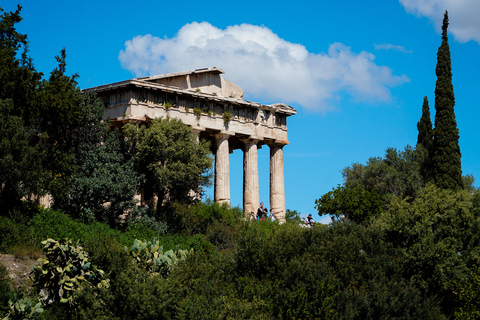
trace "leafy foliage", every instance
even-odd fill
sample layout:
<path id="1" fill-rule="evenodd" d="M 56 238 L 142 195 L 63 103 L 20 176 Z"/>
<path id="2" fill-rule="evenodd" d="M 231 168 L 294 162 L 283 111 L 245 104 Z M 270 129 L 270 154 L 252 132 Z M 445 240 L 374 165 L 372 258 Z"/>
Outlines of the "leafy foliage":
<path id="1" fill-rule="evenodd" d="M 438 295 L 442 297 L 442 305 L 445 312 L 450 313 L 456 307 L 452 292 L 451 282 L 460 281 L 467 272 L 470 265 L 478 263 L 479 259 L 478 247 L 480 243 L 479 231 L 480 223 L 480 217 L 474 203 L 474 197 L 465 190 L 455 191 L 441 189 L 429 184 L 417 197 L 411 204 L 396 197 L 389 207 L 375 223 L 386 231 L 389 241 L 401 250 L 401 254 L 404 266 L 404 275 L 411 280 L 419 288 L 430 295 Z"/>
<path id="2" fill-rule="evenodd" d="M 42 314 L 44 310 L 41 303 L 35 301 L 21 292 L 14 292 L 9 295 L 8 307 L 8 311 L 3 319 L 4 320 L 14 319 L 23 320 L 29 320 L 44 319 Z"/>
<path id="3" fill-rule="evenodd" d="M 376 187 L 372 191 L 368 191 L 359 187 L 353 188 L 347 188 L 339 185 L 337 188 L 325 194 L 319 199 L 315 201 L 316 207 L 320 216 L 327 214 L 340 219 L 344 216 L 353 221 L 358 222 L 369 221 L 371 217 L 378 216 L 383 206 L 383 200 L 378 193 Z"/>
<path id="4" fill-rule="evenodd" d="M 134 259 L 138 266 L 146 270 L 152 275 L 160 275 L 165 278 L 166 278 L 175 266 L 180 262 L 185 260 L 189 254 L 193 254 L 193 249 L 189 250 L 178 250 L 175 252 L 171 250 L 164 252 L 163 250 L 163 246 L 160 246 L 157 238 L 154 238 L 153 241 L 143 241 L 136 239 L 130 248 L 125 247 L 125 249 Z"/>
<path id="5" fill-rule="evenodd" d="M 36 71 L 33 65 L 32 60 L 28 55 L 28 43 L 27 36 L 16 31 L 15 25 L 21 21 L 22 17 L 20 16 L 21 6 L 18 4 L 16 12 L 4 12 L 0 7 L 0 89 L 0 100 L 10 99 L 13 106 L 10 114 L 23 118 L 27 127 L 31 126 L 37 116 L 37 109 L 35 104 L 37 91 L 40 84 L 42 73 Z"/>
<path id="6" fill-rule="evenodd" d="M 54 239 L 59 239 L 68 238 L 75 242 L 87 239 L 97 238 L 99 235 L 110 236 L 116 239 L 123 245 L 129 245 L 137 238 L 149 239 L 158 235 L 158 231 L 134 226 L 129 228 L 123 232 L 119 230 L 111 228 L 108 224 L 97 222 L 87 224 L 75 221 L 68 215 L 58 210 L 48 209 L 44 209 L 34 216 L 32 221 L 34 237 L 36 239 L 43 239 L 47 238 Z"/>
<path id="7" fill-rule="evenodd" d="M 480 302 L 479 298 L 480 288 L 480 270 L 477 264 L 470 269 L 465 278 L 453 282 L 453 291 L 457 299 L 460 303 L 460 307 L 456 309 L 454 314 L 456 319 L 462 320 L 473 319 L 480 319 Z"/>
<path id="8" fill-rule="evenodd" d="M 197 235 L 201 234 L 205 236 L 206 240 L 213 244 L 220 249 L 230 249 L 234 247 L 236 236 L 236 226 L 243 215 L 243 211 L 237 207 L 231 208 L 226 204 L 220 204 L 207 201 L 207 203 L 198 203 L 190 206 L 184 205 L 175 205 L 175 213 L 178 217 L 179 222 L 177 227 L 180 232 L 187 235 Z"/>
<path id="9" fill-rule="evenodd" d="M 9 298 L 9 294 L 11 291 L 11 280 L 9 277 L 7 268 L 2 264 L 0 264 L 0 310 L 4 309 L 7 305 Z"/>
<path id="10" fill-rule="evenodd" d="M 343 215 L 357 222 L 365 222 L 378 215 L 388 204 L 394 195 L 404 198 L 413 199 L 424 184 L 420 174 L 420 168 L 425 158 L 424 149 L 416 150 L 408 146 L 402 151 L 392 148 L 386 150 L 384 158 L 376 157 L 369 158 L 366 165 L 355 163 L 343 170 L 344 184 L 329 192 L 316 201 L 316 207 L 320 215 L 328 214 L 337 218 Z"/>
<path id="11" fill-rule="evenodd" d="M 191 128 L 184 124 L 179 119 L 154 119 L 149 127 L 128 124 L 124 126 L 123 132 L 130 140 L 137 163 L 137 170 L 145 175 L 146 181 L 140 187 L 151 186 L 154 194 L 158 197 L 157 212 L 162 212 L 168 203 L 174 202 L 183 203 L 192 203 L 199 199 L 202 187 L 209 185 L 211 177 L 210 171 L 212 160 L 209 154 L 209 146 L 207 141 L 198 141 Z"/>
<path id="12" fill-rule="evenodd" d="M 393 148 L 387 148 L 384 158 L 374 157 L 369 159 L 366 165 L 356 163 L 349 167 L 345 168 L 342 172 L 346 187 L 351 188 L 360 187 L 368 191 L 372 191 L 375 187 L 379 195 L 387 202 L 392 195 L 414 198 L 418 189 L 423 186 L 419 171 L 421 158 L 418 151 L 407 145 L 403 152 Z"/>
<path id="13" fill-rule="evenodd" d="M 302 223 L 302 220 L 300 216 L 300 212 L 296 211 L 298 210 L 293 210 L 287 209 L 286 212 L 285 216 L 286 222 L 301 223 Z"/>
<path id="14" fill-rule="evenodd" d="M 98 268 L 89 261 L 88 254 L 78 245 L 73 246 L 71 240 L 65 239 L 58 241 L 52 239 L 48 239 L 42 242 L 46 256 L 45 259 L 38 259 L 39 265 L 34 267 L 34 286 L 38 293 L 43 295 L 43 301 L 45 305 L 64 303 L 71 305 L 75 305 L 75 298 L 81 291 L 83 286 L 96 287 L 100 288 L 109 286 L 109 279 L 107 279 L 104 271 Z"/>
<path id="15" fill-rule="evenodd" d="M 39 138 L 35 129 L 33 121 L 37 115 L 35 106 L 36 96 L 42 74 L 35 71 L 31 59 L 28 55 L 28 47 L 27 36 L 17 32 L 14 26 L 22 20 L 20 13 L 21 9 L 19 5 L 15 12 L 4 13 L 0 7 L 0 126 L 0 186 L 0 206 L 7 212 L 18 204 L 21 198 L 30 193 L 34 192 L 40 194 L 42 190 L 40 182 L 42 175 L 41 164 L 43 153 L 38 144 Z"/>
<path id="16" fill-rule="evenodd" d="M 79 217 L 87 221 L 105 221 L 113 225 L 119 215 L 135 207 L 134 197 L 138 186 L 143 177 L 134 170 L 134 159 L 128 155 L 126 143 L 116 131 L 109 131 L 107 122 L 102 121 L 104 107 L 102 103 L 93 96 L 87 95 L 85 99 L 85 108 L 89 108 L 89 112 L 81 121 L 81 125 L 73 132 L 76 142 L 76 160 L 78 168 L 69 180 L 64 208 L 72 217 Z"/>

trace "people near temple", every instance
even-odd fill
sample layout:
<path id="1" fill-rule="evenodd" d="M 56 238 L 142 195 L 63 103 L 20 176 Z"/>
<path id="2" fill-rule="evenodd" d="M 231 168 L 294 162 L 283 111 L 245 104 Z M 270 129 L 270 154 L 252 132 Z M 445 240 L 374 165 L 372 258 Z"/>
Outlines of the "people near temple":
<path id="1" fill-rule="evenodd" d="M 304 223 L 305 225 L 310 227 L 313 226 L 314 222 L 314 221 L 311 214 L 310 214 L 304 219 Z"/>
<path id="2" fill-rule="evenodd" d="M 265 218 L 269 217 L 268 216 L 268 209 L 265 207 L 263 201 L 262 203 L 261 201 L 260 206 L 257 211 L 257 218 L 260 222 L 261 219 L 262 221 L 266 219 Z"/>

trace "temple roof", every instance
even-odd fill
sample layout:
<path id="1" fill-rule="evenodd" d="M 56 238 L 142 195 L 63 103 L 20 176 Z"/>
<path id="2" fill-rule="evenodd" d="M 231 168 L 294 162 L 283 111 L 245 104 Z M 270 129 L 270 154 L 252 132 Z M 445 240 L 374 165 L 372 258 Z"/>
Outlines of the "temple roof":
<path id="1" fill-rule="evenodd" d="M 85 89 L 84 92 L 96 92 L 100 93 L 131 86 L 138 87 L 148 90 L 158 90 L 175 94 L 192 96 L 196 98 L 210 101 L 225 102 L 233 104 L 265 109 L 284 114 L 288 116 L 296 114 L 296 109 L 284 103 L 277 103 L 269 105 L 265 105 L 257 102 L 248 101 L 243 99 L 243 90 L 237 85 L 219 76 L 225 72 L 216 66 L 211 68 L 197 69 L 195 70 L 137 78 Z"/>

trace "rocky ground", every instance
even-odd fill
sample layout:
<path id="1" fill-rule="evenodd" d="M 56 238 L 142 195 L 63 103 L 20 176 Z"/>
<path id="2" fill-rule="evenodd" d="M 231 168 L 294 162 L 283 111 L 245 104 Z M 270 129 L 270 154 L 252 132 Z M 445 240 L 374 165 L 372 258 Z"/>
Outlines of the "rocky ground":
<path id="1" fill-rule="evenodd" d="M 15 288 L 20 288 L 31 284 L 30 278 L 30 274 L 32 271 L 32 266 L 38 263 L 36 260 L 29 258 L 17 258 L 13 255 L 4 254 L 0 254 L 0 264 L 3 264 L 7 269 L 11 278 Z"/>

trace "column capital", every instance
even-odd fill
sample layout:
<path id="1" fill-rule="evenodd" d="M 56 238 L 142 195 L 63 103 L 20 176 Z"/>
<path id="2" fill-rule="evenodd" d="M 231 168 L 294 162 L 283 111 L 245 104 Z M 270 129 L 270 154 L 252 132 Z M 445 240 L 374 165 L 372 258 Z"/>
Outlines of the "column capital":
<path id="1" fill-rule="evenodd" d="M 286 145 L 289 144 L 281 141 L 274 141 L 272 142 L 267 143 L 268 146 L 272 148 L 273 147 L 282 148 Z"/>

